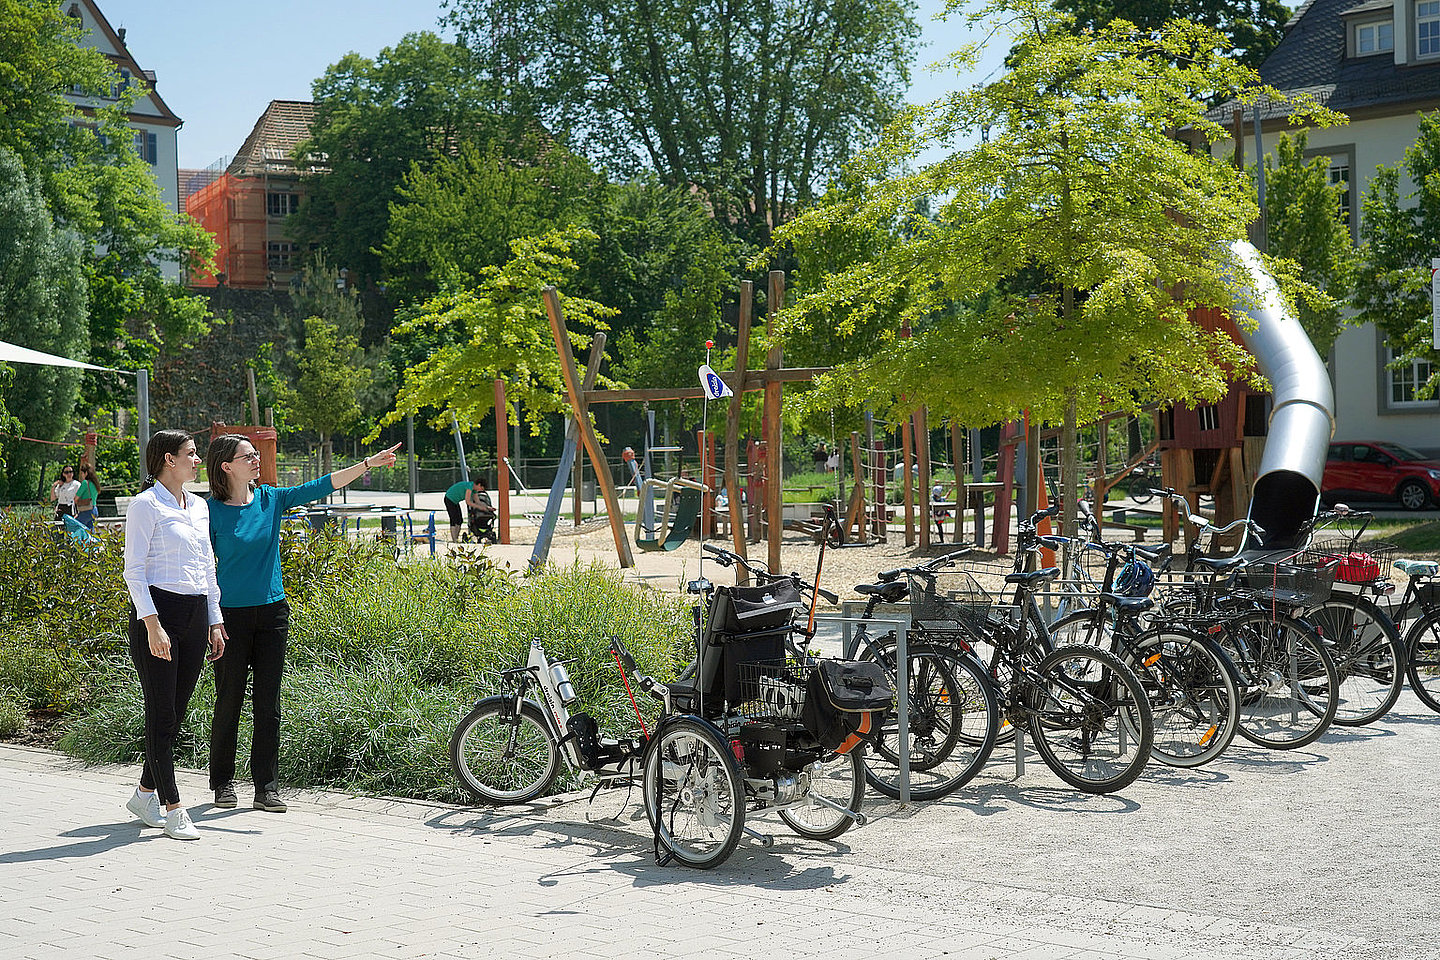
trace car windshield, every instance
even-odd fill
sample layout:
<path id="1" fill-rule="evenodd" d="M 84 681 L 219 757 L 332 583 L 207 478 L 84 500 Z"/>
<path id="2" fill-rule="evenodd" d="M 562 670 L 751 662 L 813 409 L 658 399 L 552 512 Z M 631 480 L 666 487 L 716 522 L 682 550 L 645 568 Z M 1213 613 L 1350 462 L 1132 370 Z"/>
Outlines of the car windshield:
<path id="1" fill-rule="evenodd" d="M 1427 459 L 1425 456 L 1414 450 L 1399 444 L 1389 443 L 1378 443 L 1374 445 L 1399 461 L 1418 461 Z"/>

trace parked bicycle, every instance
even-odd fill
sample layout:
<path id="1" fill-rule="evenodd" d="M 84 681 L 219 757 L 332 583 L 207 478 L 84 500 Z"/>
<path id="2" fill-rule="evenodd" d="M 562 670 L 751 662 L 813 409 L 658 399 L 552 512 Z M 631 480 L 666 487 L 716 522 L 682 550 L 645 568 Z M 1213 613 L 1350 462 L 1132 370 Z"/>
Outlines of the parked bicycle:
<path id="1" fill-rule="evenodd" d="M 551 660 L 539 639 L 532 642 L 526 664 L 502 673 L 503 693 L 479 700 L 456 728 L 450 744 L 451 761 L 462 784 L 479 800 L 498 804 L 525 803 L 549 790 L 562 765 L 596 779 L 599 786 L 638 783 L 659 858 L 708 869 L 726 861 L 745 833 L 769 845 L 773 840 L 747 826 L 747 817 L 775 813 L 795 833 L 814 840 L 832 840 L 855 824 L 862 824 L 864 731 L 891 703 L 892 692 L 873 667 L 812 659 L 793 643 L 803 580 L 765 575 L 764 582 L 752 587 L 723 587 L 701 580 L 689 585 L 706 610 L 690 677 L 666 683 L 641 673 L 619 637 L 609 645 L 640 725 L 639 735 L 606 736 L 592 715 L 571 711 L 576 699 L 565 662 Z M 636 691 L 660 701 L 660 716 L 650 729 L 635 699 Z M 853 722 L 857 728 L 839 740 L 836 726 Z"/>

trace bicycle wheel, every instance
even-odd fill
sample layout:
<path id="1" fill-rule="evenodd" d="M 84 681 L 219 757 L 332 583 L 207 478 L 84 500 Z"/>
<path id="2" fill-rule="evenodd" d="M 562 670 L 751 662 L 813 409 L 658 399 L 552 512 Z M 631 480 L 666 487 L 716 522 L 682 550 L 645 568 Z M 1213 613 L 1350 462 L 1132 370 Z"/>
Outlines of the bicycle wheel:
<path id="1" fill-rule="evenodd" d="M 457 726 L 451 738 L 449 749 L 453 769 L 462 786 L 476 799 L 498 805 L 530 802 L 548 791 L 558 772 L 560 760 L 559 746 L 551 732 L 539 707 L 530 701 L 523 701 L 518 713 L 513 712 L 514 697 L 494 696 L 479 701 Z"/>
<path id="2" fill-rule="evenodd" d="M 1153 486 L 1154 481 L 1146 473 L 1133 474 L 1128 482 L 1127 491 L 1131 499 L 1138 504 L 1148 503 L 1154 497 L 1155 493 Z"/>
<path id="3" fill-rule="evenodd" d="M 1423 703 L 1433 711 L 1440 712 L 1440 611 L 1435 611 L 1421 618 L 1412 625 L 1406 636 L 1406 644 L 1409 656 L 1407 676 L 1411 688 Z"/>
<path id="4" fill-rule="evenodd" d="M 1174 628 L 1162 627 L 1149 630 L 1128 641 L 1123 661 L 1134 670 L 1146 692 L 1154 721 L 1153 758 L 1170 766 L 1193 769 L 1220 756 L 1235 738 L 1238 727 L 1240 692 L 1227 657 L 1215 644 L 1195 634 Z"/>
<path id="5" fill-rule="evenodd" d="M 970 781 L 981 769 L 994 748 L 1001 723 L 993 686 L 973 659 L 948 648 L 928 644 L 907 649 L 907 673 L 910 792 L 911 800 L 931 800 L 946 796 Z M 898 714 L 891 712 L 885 718 L 864 763 L 865 782 L 891 800 L 900 798 L 899 735 Z M 863 652 L 865 660 L 879 657 L 893 683 L 897 683 L 895 636 L 891 633 Z"/>
<path id="6" fill-rule="evenodd" d="M 1216 639 L 1237 670 L 1242 686 L 1238 734 L 1255 744 L 1275 749 L 1295 749 L 1318 739 L 1332 723 L 1338 701 L 1339 678 L 1332 659 L 1319 637 L 1305 624 L 1287 616 L 1275 616 L 1263 609 L 1240 613 L 1225 622 Z"/>
<path id="7" fill-rule="evenodd" d="M 1307 612 L 1305 618 L 1326 643 L 1334 661 L 1340 682 L 1334 724 L 1360 727 L 1378 720 L 1391 710 L 1399 697 L 1405 679 L 1406 647 L 1395 625 L 1384 612 L 1365 598 L 1336 594 L 1316 609 Z"/>
<path id="8" fill-rule="evenodd" d="M 1090 646 L 1074 645 L 1058 647 L 1021 680 L 1022 697 L 1030 716 L 1029 733 L 1042 760 L 1065 782 L 1088 793 L 1111 793 L 1130 785 L 1139 775 L 1148 760 L 1153 740 L 1153 721 L 1145 691 L 1133 672 L 1112 654 Z"/>
<path id="9" fill-rule="evenodd" d="M 831 754 L 809 765 L 801 775 L 809 778 L 805 798 L 797 805 L 779 812 L 780 818 L 797 834 L 810 839 L 828 841 L 840 836 L 856 822 L 843 811 L 859 813 L 862 807 L 865 789 L 864 766 L 860 755 L 863 751 L 863 745 L 844 755 Z"/>
<path id="10" fill-rule="evenodd" d="M 1104 610 L 1081 610 L 1063 617 L 1050 626 L 1050 633 L 1054 644 L 1058 646 L 1081 644 L 1095 647 L 1112 653 L 1116 652 L 1114 634 L 1114 619 Z"/>
<path id="11" fill-rule="evenodd" d="M 662 724 L 645 755 L 642 775 L 644 808 L 659 845 L 677 860 L 689 866 L 707 870 L 725 861 L 736 848 L 743 830 L 746 804 L 739 766 L 727 743 L 708 725 L 692 717 L 679 717 Z"/>

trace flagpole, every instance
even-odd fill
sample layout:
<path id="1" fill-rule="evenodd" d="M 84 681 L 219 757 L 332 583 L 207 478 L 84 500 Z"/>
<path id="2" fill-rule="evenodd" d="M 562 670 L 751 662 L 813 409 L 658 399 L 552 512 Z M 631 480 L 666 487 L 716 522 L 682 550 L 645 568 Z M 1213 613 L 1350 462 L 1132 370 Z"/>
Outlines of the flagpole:
<path id="1" fill-rule="evenodd" d="M 705 527 L 704 523 L 705 511 L 704 499 L 705 457 L 706 447 L 708 440 L 708 406 L 710 394 L 709 384 L 706 382 L 702 403 L 702 435 L 700 445 L 700 480 L 702 491 L 700 534 L 697 539 L 699 543 L 699 579 L 703 581 Z M 705 342 L 706 352 L 705 369 L 710 370 L 711 351 L 713 347 L 713 339 Z"/>

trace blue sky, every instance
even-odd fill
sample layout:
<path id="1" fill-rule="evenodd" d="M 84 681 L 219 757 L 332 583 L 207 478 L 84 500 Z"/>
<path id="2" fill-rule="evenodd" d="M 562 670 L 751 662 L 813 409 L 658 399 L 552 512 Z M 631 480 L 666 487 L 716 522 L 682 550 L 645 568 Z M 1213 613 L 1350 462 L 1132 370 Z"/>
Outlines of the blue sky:
<path id="1" fill-rule="evenodd" d="M 248 0 L 243 4 L 223 6 L 189 0 L 98 0 L 112 27 L 127 27 L 127 45 L 142 67 L 157 72 L 157 91 L 185 122 L 178 136 L 181 167 L 202 167 L 234 153 L 271 99 L 309 99 L 311 82 L 348 51 L 371 57 L 409 32 L 436 28 L 440 5 L 436 0 L 415 0 L 407 3 L 394 0 Z M 924 32 L 914 68 L 910 100 L 929 101 L 960 85 L 981 79 L 932 74 L 924 66 L 968 41 L 968 33 L 958 17 L 948 24 L 931 19 L 944 7 L 943 0 L 918 0 L 918 17 Z M 989 50 L 981 71 L 993 69 L 1003 56 L 1003 47 Z"/>

